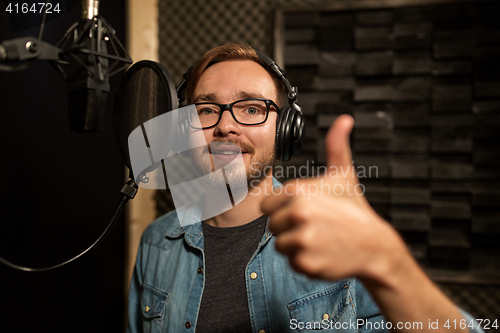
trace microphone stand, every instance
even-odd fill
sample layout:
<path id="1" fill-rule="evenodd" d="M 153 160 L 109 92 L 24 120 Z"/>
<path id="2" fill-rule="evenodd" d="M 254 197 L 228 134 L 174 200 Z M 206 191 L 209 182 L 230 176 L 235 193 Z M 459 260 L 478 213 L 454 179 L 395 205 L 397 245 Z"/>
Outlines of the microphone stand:
<path id="1" fill-rule="evenodd" d="M 99 0 L 83 0 L 83 15 L 82 20 L 72 25 L 58 43 L 54 46 L 41 40 L 43 33 L 46 16 L 46 11 L 43 12 L 38 38 L 30 36 L 3 41 L 0 45 L 0 71 L 18 71 L 26 69 L 34 60 L 41 59 L 50 61 L 63 77 L 67 80 L 68 76 L 60 65 L 70 65 L 64 58 L 69 56 L 75 59 L 102 82 L 108 77 L 113 75 L 126 68 L 132 61 L 128 53 L 115 35 L 115 31 L 98 13 Z M 106 228 L 96 241 L 85 250 L 71 259 L 49 267 L 37 268 L 26 267 L 14 264 L 1 257 L 0 262 L 14 269 L 30 272 L 43 272 L 61 267 L 77 259 L 87 253 L 106 237 L 116 222 L 119 215 L 127 202 L 135 197 L 138 187 L 131 174 L 130 180 L 121 189 L 122 197 L 109 223 Z M 102 52 L 101 45 L 102 40 L 110 43 L 115 53 L 114 55 Z M 108 67 L 101 64 L 100 57 L 115 61 Z M 88 66 L 83 60 L 86 56 L 90 57 L 93 68 Z M 113 68 L 121 61 L 125 64 L 110 73 Z M 89 39 L 90 49 L 85 47 Z M 50 0 L 46 0 L 45 9 Z M 123 57 L 119 55 L 119 50 L 123 53 Z M 68 42 L 72 40 L 72 42 L 68 47 Z M 11 66 L 7 63 L 16 63 Z"/>

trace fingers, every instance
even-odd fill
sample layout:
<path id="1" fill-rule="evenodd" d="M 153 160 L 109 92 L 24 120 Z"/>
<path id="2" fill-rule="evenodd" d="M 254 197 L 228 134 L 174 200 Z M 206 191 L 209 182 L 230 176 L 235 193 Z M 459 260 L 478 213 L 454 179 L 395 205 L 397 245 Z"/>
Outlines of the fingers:
<path id="1" fill-rule="evenodd" d="M 325 141 L 327 160 L 327 167 L 336 167 L 341 168 L 345 171 L 348 171 L 352 166 L 352 157 L 349 142 L 349 136 L 354 125 L 354 119 L 348 115 L 340 115 L 331 126 L 327 134 Z"/>
<path id="2" fill-rule="evenodd" d="M 307 183 L 307 179 L 301 179 L 300 181 L 296 179 L 296 180 L 287 182 L 283 184 L 281 190 L 275 192 L 275 190 L 263 200 L 261 204 L 261 209 L 265 214 L 270 215 L 287 205 L 291 204 L 291 201 L 296 201 L 297 197 L 296 194 L 301 194 L 305 195 L 307 194 L 304 190 L 304 183 Z"/>
<path id="3" fill-rule="evenodd" d="M 314 277 L 321 273 L 328 264 L 325 260 L 326 256 L 314 246 L 315 242 L 315 236 L 311 228 L 303 227 L 299 227 L 281 234 L 276 240 L 275 246 L 278 251 L 288 257 L 291 267 L 298 272 L 304 273 L 310 277 Z"/>
<path id="4" fill-rule="evenodd" d="M 277 194 L 273 192 L 264 199 L 261 204 L 261 210 L 267 215 L 271 215 L 276 211 L 286 205 L 290 199 L 290 195 L 289 195 L 284 191 L 279 191 L 281 192 Z"/>
<path id="5" fill-rule="evenodd" d="M 296 228 L 286 232 L 282 233 L 276 240 L 275 246 L 278 252 L 290 257 L 294 255 L 303 245 L 300 240 L 301 234 L 304 230 L 301 228 Z"/>
<path id="6" fill-rule="evenodd" d="M 286 231 L 295 227 L 299 226 L 307 221 L 308 217 L 306 212 L 298 207 L 296 203 L 292 203 L 276 211 L 271 217 L 269 224 L 269 228 L 274 235 L 277 236 Z"/>

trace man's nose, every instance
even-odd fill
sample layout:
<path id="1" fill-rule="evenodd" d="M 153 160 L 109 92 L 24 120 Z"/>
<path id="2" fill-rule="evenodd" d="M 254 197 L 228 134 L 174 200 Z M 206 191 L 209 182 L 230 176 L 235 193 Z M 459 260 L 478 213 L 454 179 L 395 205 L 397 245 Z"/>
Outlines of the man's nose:
<path id="1" fill-rule="evenodd" d="M 241 129 L 240 124 L 238 124 L 234 118 L 229 110 L 224 110 L 218 123 L 215 127 L 214 132 L 215 130 L 215 135 L 220 136 L 226 136 L 232 134 L 237 135 L 241 134 Z"/>

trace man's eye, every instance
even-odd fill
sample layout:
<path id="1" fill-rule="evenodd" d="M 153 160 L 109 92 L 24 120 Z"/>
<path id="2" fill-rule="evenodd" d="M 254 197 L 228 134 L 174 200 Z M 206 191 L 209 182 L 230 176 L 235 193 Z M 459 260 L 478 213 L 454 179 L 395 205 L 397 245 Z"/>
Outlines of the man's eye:
<path id="1" fill-rule="evenodd" d="M 215 110 L 211 108 L 204 108 L 199 111 L 199 115 L 211 115 L 216 114 L 216 110 Z"/>
<path id="2" fill-rule="evenodd" d="M 259 110 L 257 108 L 251 107 L 247 109 L 247 113 L 252 115 L 260 113 L 259 112 Z"/>

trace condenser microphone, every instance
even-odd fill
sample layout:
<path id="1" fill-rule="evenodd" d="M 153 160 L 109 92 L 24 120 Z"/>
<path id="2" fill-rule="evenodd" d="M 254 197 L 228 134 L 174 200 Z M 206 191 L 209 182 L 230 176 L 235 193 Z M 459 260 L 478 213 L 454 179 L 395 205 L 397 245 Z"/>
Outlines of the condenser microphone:
<path id="1" fill-rule="evenodd" d="M 71 52 L 68 60 L 69 66 L 66 72 L 68 84 L 68 115 L 71 130 L 79 133 L 90 132 L 99 132 L 103 130 L 108 94 L 110 90 L 107 58 L 98 54 L 107 54 L 106 42 L 110 39 L 106 36 L 106 31 L 99 19 L 95 19 L 98 15 L 98 8 L 99 2 L 95 0 L 83 0 L 82 17 L 74 31 L 72 50 L 83 50 L 87 52 Z"/>
<path id="2" fill-rule="evenodd" d="M 123 70 L 131 64 L 132 60 L 123 46 L 116 37 L 114 29 L 98 14 L 99 0 L 82 0 L 82 17 L 80 21 L 73 24 L 58 43 L 54 46 L 42 41 L 42 37 L 47 11 L 43 12 L 38 38 L 28 36 L 9 40 L 5 40 L 0 43 L 0 71 L 14 71 L 25 70 L 35 59 L 44 59 L 51 62 L 68 83 L 68 115 L 71 130 L 79 133 L 103 131 L 108 92 L 110 92 L 109 77 Z M 47 0 L 45 5 L 49 4 L 51 0 Z"/>

